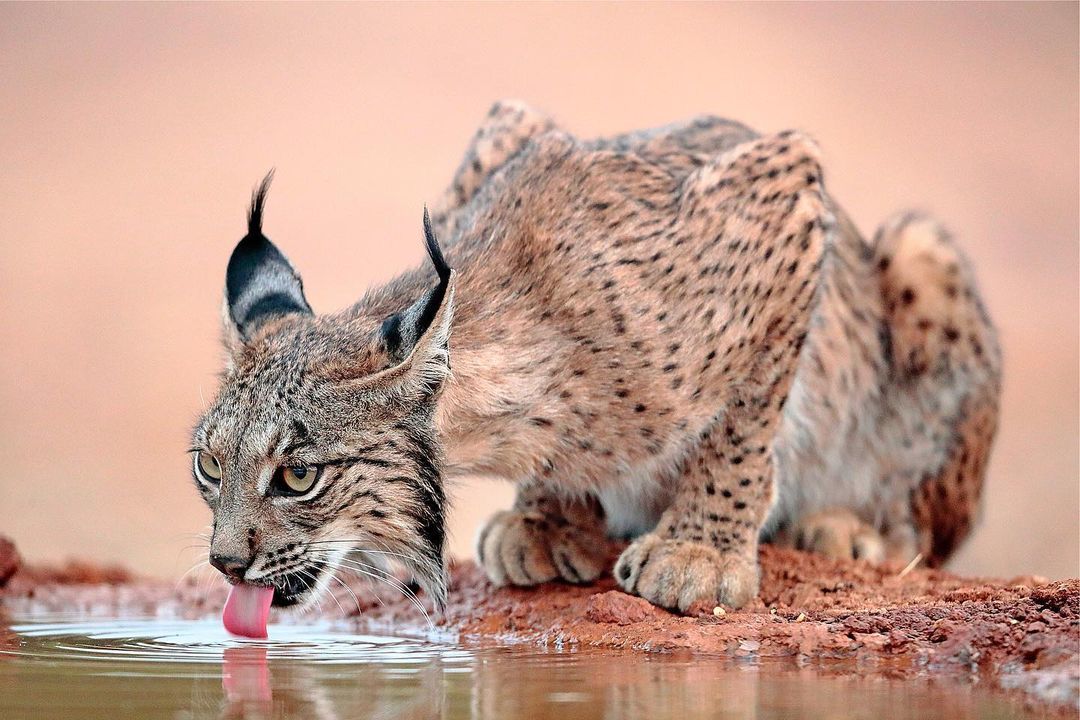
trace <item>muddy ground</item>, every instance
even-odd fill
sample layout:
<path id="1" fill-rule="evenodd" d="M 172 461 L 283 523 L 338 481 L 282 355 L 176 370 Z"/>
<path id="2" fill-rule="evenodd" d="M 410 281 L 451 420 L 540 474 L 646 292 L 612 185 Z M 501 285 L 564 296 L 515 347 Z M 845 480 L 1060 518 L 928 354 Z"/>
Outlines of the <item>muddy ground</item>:
<path id="1" fill-rule="evenodd" d="M 556 647 L 586 646 L 656 652 L 685 652 L 753 658 L 779 657 L 836 672 L 878 672 L 895 678 L 948 673 L 985 678 L 1007 690 L 1024 694 L 1031 702 L 1073 714 L 1080 705 L 1080 579 L 1052 582 L 1032 576 L 1003 580 L 962 578 L 939 570 L 874 568 L 861 563 L 839 563 L 815 556 L 766 546 L 761 550 L 762 588 L 758 600 L 738 611 L 703 606 L 689 616 L 675 615 L 619 591 L 611 577 L 585 587 L 551 584 L 532 589 L 495 589 L 471 561 L 454 564 L 448 609 L 441 615 L 432 613 L 430 627 L 418 607 L 389 588 L 351 582 L 305 616 L 279 614 L 278 621 L 297 622 L 330 617 L 357 630 L 452 638 L 462 641 L 528 643 Z M 0 539 L 0 606 L 13 613 L 62 611 L 101 616 L 131 613 L 176 617 L 200 617 L 219 612 L 225 598 L 225 585 L 215 578 L 189 579 L 178 585 L 135 578 L 122 569 L 73 562 L 59 568 L 20 567 L 13 545 Z"/>

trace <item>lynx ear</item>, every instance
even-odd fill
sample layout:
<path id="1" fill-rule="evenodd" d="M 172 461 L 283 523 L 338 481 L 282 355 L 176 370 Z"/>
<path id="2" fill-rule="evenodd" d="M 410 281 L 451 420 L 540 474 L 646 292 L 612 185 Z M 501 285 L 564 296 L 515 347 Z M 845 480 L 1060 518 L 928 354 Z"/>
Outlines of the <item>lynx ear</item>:
<path id="1" fill-rule="evenodd" d="M 251 206 L 248 213 L 248 233 L 236 246 L 227 265 L 224 316 L 227 343 L 231 345 L 244 343 L 251 339 L 265 322 L 274 318 L 295 313 L 311 315 L 312 311 L 304 295 L 301 279 L 281 252 L 262 234 L 262 217 L 266 197 L 273 175 L 273 170 L 263 180 L 253 194 Z"/>
<path id="2" fill-rule="evenodd" d="M 426 207 L 424 213 L 424 231 L 427 250 L 439 279 L 438 284 L 406 309 L 387 318 L 380 328 L 381 338 L 394 365 L 377 375 L 381 382 L 393 381 L 409 384 L 409 389 L 425 394 L 434 394 L 449 373 L 449 340 L 453 316 L 456 273 L 450 268 L 443 255 Z"/>

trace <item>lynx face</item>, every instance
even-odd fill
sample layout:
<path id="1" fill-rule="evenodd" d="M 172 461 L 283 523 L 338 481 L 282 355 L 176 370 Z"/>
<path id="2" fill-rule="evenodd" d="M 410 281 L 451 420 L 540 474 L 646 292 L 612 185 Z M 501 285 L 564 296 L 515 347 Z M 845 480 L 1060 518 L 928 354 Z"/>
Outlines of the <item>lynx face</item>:
<path id="1" fill-rule="evenodd" d="M 440 605 L 445 600 L 444 509 L 440 448 L 433 427 L 434 405 L 448 371 L 448 343 L 453 304 L 454 276 L 441 254 L 429 222 L 425 222 L 429 252 L 439 275 L 439 283 L 410 306 L 383 318 L 352 317 L 348 311 L 331 323 L 315 318 L 304 297 L 301 281 L 286 259 L 261 232 L 262 210 L 270 177 L 256 191 L 249 217 L 249 232 L 234 251 L 227 272 L 224 314 L 228 361 L 219 392 L 193 432 L 192 469 L 196 485 L 215 515 L 209 561 L 232 582 L 274 587 L 274 605 L 284 606 L 307 602 L 328 585 L 333 573 L 346 569 L 380 577 L 383 563 L 405 566 Z"/>

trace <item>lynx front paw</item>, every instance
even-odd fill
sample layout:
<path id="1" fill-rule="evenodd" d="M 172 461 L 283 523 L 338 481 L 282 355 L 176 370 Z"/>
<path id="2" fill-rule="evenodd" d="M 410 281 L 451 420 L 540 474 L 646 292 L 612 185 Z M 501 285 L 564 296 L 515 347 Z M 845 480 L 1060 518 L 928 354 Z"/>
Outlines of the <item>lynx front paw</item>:
<path id="1" fill-rule="evenodd" d="M 798 522 L 793 542 L 797 548 L 817 553 L 833 559 L 861 559 L 877 565 L 886 559 L 886 546 L 880 534 L 850 511 L 842 509 L 835 509 L 817 513 L 804 517 Z"/>
<path id="2" fill-rule="evenodd" d="M 759 573 L 755 559 L 732 553 L 722 553 L 717 549 L 694 542 L 662 538 L 651 533 L 636 540 L 622 554 L 615 566 L 615 578 L 626 591 L 640 596 L 656 605 L 685 612 L 696 602 L 722 604 L 735 608 L 740 607 L 756 596 L 759 584 Z"/>
<path id="3" fill-rule="evenodd" d="M 559 519 L 533 512 L 525 513 L 513 510 L 501 512 L 492 517 L 481 532 L 478 542 L 479 561 L 491 581 L 498 585 L 530 586 L 560 578 L 571 583 L 585 583 L 596 579 L 603 571 L 608 548 L 606 539 Z"/>

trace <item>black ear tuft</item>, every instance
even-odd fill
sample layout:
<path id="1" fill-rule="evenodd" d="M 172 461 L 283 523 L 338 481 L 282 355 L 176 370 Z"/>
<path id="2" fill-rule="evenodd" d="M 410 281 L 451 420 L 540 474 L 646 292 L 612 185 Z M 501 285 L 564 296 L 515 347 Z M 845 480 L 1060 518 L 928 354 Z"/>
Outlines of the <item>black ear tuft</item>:
<path id="1" fill-rule="evenodd" d="M 430 326 L 443 303 L 450 283 L 452 271 L 444 256 L 433 228 L 429 214 L 425 206 L 423 221 L 425 241 L 428 254 L 439 278 L 438 284 L 426 293 L 410 307 L 389 317 L 383 322 L 381 331 L 387 351 L 394 360 L 399 361 L 407 357 Z"/>
<path id="2" fill-rule="evenodd" d="M 424 207 L 423 223 L 427 250 L 430 258 L 443 285 L 448 282 L 452 271 L 443 254 L 438 240 L 434 231 L 427 207 Z"/>
<path id="3" fill-rule="evenodd" d="M 229 260 L 226 276 L 226 300 L 230 319 L 242 340 L 249 340 L 264 322 L 274 317 L 295 313 L 312 314 L 311 309 L 304 295 L 301 279 L 281 252 L 262 233 L 262 221 L 266 198 L 273 175 L 272 170 L 254 191 L 248 214 L 248 234 L 238 243 Z"/>
<path id="4" fill-rule="evenodd" d="M 249 235 L 261 235 L 262 231 L 262 219 L 265 202 L 270 186 L 272 182 L 275 170 L 271 169 L 253 192 L 251 204 L 248 213 L 248 231 Z"/>

